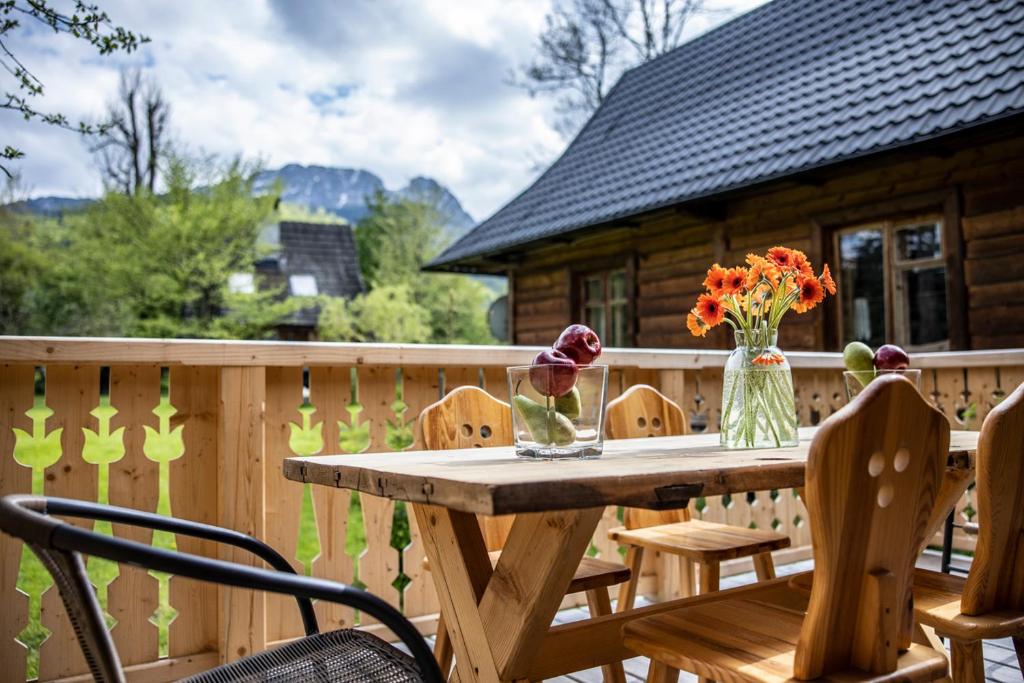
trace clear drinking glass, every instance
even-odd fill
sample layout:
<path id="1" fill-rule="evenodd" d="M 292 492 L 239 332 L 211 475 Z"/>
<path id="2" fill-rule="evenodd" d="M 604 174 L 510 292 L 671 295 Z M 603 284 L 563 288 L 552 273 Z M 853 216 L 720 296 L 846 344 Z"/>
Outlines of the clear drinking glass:
<path id="1" fill-rule="evenodd" d="M 608 367 L 601 365 L 579 367 L 574 384 L 571 375 L 563 366 L 542 365 L 511 367 L 507 369 L 515 449 L 518 456 L 545 459 L 599 457 L 603 449 L 603 428 L 607 389 Z M 564 391 L 563 396 L 545 396 L 539 389 Z"/>
<path id="2" fill-rule="evenodd" d="M 856 371 L 844 371 L 843 373 L 847 396 L 848 400 L 851 400 L 857 396 L 874 377 L 883 374 L 899 374 L 903 376 L 913 383 L 920 394 L 921 390 L 921 369 L 903 369 L 901 370 L 878 370 Z"/>

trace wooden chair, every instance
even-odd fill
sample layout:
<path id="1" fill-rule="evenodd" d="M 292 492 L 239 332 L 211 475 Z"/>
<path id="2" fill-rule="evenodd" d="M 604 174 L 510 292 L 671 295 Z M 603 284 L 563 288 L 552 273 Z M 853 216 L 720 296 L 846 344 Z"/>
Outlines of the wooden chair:
<path id="1" fill-rule="evenodd" d="M 823 422 L 810 447 L 806 481 L 807 504 L 816 566 L 811 593 L 790 587 L 786 577 L 690 599 L 679 610 L 631 622 L 624 627 L 624 644 L 655 662 L 648 681 L 675 681 L 681 668 L 718 681 L 780 681 L 822 678 L 847 681 L 929 681 L 947 677 L 948 663 L 943 651 L 911 642 L 914 624 L 911 591 L 914 564 L 946 467 L 950 424 L 904 378 L 893 375 L 875 379 L 856 400 Z"/>
<path id="2" fill-rule="evenodd" d="M 689 510 L 653 511 L 628 507 L 624 512 L 624 526 L 609 530 L 609 537 L 627 547 L 626 565 L 631 569 L 631 579 L 620 587 L 617 611 L 633 609 L 645 550 L 656 551 L 679 557 L 680 589 L 683 596 L 694 595 L 694 565 L 699 566 L 699 593 L 705 593 L 718 590 L 721 561 L 751 555 L 759 581 L 775 577 L 770 551 L 788 547 L 790 543 L 788 536 L 767 530 L 752 529 L 692 519 Z M 606 418 L 606 435 L 614 439 L 681 435 L 685 433 L 684 414 L 678 405 L 650 386 L 637 384 L 608 404 Z"/>
<path id="3" fill-rule="evenodd" d="M 495 398 L 478 387 L 464 386 L 454 390 L 441 400 L 424 409 L 418 419 L 418 437 L 426 450 L 435 450 L 508 445 L 513 443 L 510 405 Z M 594 617 L 611 614 L 609 587 L 628 581 L 630 570 L 621 564 L 584 556 L 567 590 L 567 594 L 585 592 L 590 613 Z M 496 564 L 509 534 L 514 516 L 506 515 L 493 517 L 482 516 L 478 518 L 492 564 Z M 452 658 L 452 646 L 442 619 L 438 623 L 435 655 L 443 673 L 450 670 Z M 605 681 L 625 681 L 624 670 L 620 663 L 604 667 Z"/>
<path id="4" fill-rule="evenodd" d="M 977 541 L 974 558 L 966 578 L 920 570 L 914 576 L 915 616 L 919 622 L 935 629 L 935 633 L 950 638 L 953 681 L 984 681 L 982 640 L 1012 637 L 1020 667 L 1024 670 L 1024 388 L 1024 383 L 988 414 L 982 427 L 978 445 L 976 471 Z"/>

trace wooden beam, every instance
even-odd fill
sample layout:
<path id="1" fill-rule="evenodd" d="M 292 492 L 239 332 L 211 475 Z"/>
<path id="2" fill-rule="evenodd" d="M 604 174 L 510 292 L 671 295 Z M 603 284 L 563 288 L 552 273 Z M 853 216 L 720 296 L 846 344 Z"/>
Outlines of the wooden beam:
<path id="1" fill-rule="evenodd" d="M 523 514 L 517 516 L 500 558 L 480 603 L 480 616 L 501 678 L 514 680 L 525 678 L 526 670 L 547 627 L 551 622 L 604 512 L 603 506 L 579 510 Z"/>
<path id="2" fill-rule="evenodd" d="M 224 367 L 220 373 L 219 389 L 211 386 L 210 391 L 219 391 L 218 430 L 218 479 L 221 487 L 218 498 L 219 525 L 259 538 L 265 538 L 264 496 L 265 492 L 265 367 Z M 264 593 L 226 587 L 220 587 L 220 610 L 219 651 L 223 661 L 231 661 L 266 649 L 266 614 Z M 262 561 L 244 550 L 221 545 L 221 560 L 262 567 Z"/>
<path id="3" fill-rule="evenodd" d="M 456 657 L 456 665 L 460 680 L 469 683 L 473 681 L 498 681 L 499 677 L 478 606 L 492 575 L 492 569 L 482 534 L 475 516 L 432 505 L 413 505 L 418 527 L 424 538 L 424 545 L 448 630 Z"/>
<path id="4" fill-rule="evenodd" d="M 942 238 L 945 256 L 949 343 L 952 350 L 962 350 L 970 347 L 970 336 L 968 327 L 967 298 L 964 265 L 965 246 L 961 224 L 962 206 L 960 189 L 956 187 L 947 196 L 943 204 Z"/>

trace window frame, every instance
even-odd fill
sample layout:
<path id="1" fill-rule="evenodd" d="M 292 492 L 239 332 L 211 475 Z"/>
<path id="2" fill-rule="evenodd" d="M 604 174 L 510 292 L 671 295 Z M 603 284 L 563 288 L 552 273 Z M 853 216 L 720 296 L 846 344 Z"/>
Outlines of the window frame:
<path id="1" fill-rule="evenodd" d="M 628 262 L 590 269 L 575 271 L 573 275 L 575 289 L 577 293 L 573 309 L 581 322 L 588 323 L 587 310 L 595 307 L 588 297 L 588 281 L 600 278 L 602 295 L 601 306 L 603 312 L 605 329 L 603 335 L 600 330 L 596 330 L 604 343 L 608 336 L 608 346 L 613 347 L 611 335 L 613 321 L 612 312 L 613 305 L 622 305 L 625 317 L 625 336 L 620 347 L 631 348 L 635 346 L 635 326 L 633 322 L 635 303 L 634 289 L 632 281 L 633 271 Z M 619 274 L 623 275 L 624 285 L 624 296 L 613 300 L 611 284 L 612 277 Z"/>
<path id="2" fill-rule="evenodd" d="M 952 330 L 948 328 L 950 319 L 950 283 L 946 257 L 948 249 L 944 215 L 936 213 L 929 213 L 893 220 L 873 221 L 833 230 L 832 241 L 833 253 L 836 257 L 836 270 L 841 271 L 842 252 L 839 241 L 843 235 L 864 231 L 880 231 L 882 236 L 883 283 L 885 338 L 910 351 L 916 352 L 949 350 Z M 917 268 L 929 268 L 940 267 L 944 268 L 947 329 L 947 338 L 943 341 L 917 345 L 909 344 L 909 314 L 898 284 L 900 273 Z M 939 256 L 914 259 L 898 259 L 895 242 L 897 232 L 901 229 L 911 227 L 918 224 L 933 224 L 937 227 L 940 243 L 940 252 Z M 839 305 L 837 318 L 839 339 L 845 339 L 845 328 L 843 306 Z"/>

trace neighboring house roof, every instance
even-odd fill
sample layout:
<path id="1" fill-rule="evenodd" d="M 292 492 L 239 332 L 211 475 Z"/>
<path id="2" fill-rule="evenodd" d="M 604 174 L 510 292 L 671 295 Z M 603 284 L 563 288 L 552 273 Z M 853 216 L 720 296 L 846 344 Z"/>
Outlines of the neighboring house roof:
<path id="1" fill-rule="evenodd" d="M 1024 111 L 1024 4 L 1018 0 L 776 0 L 735 19 L 657 59 L 626 72 L 598 110 L 558 160 L 535 183 L 441 254 L 430 266 L 439 268 L 568 232 L 928 139 Z"/>
<path id="2" fill-rule="evenodd" d="M 276 247 L 273 255 L 262 260 L 257 269 L 270 276 L 286 288 L 286 293 L 294 295 L 322 295 L 351 298 L 366 290 L 361 275 L 356 244 L 351 226 L 346 225 L 281 222 L 270 226 L 264 232 L 262 241 Z M 318 312 L 316 307 L 300 311 L 288 319 L 289 325 L 315 326 Z"/>

